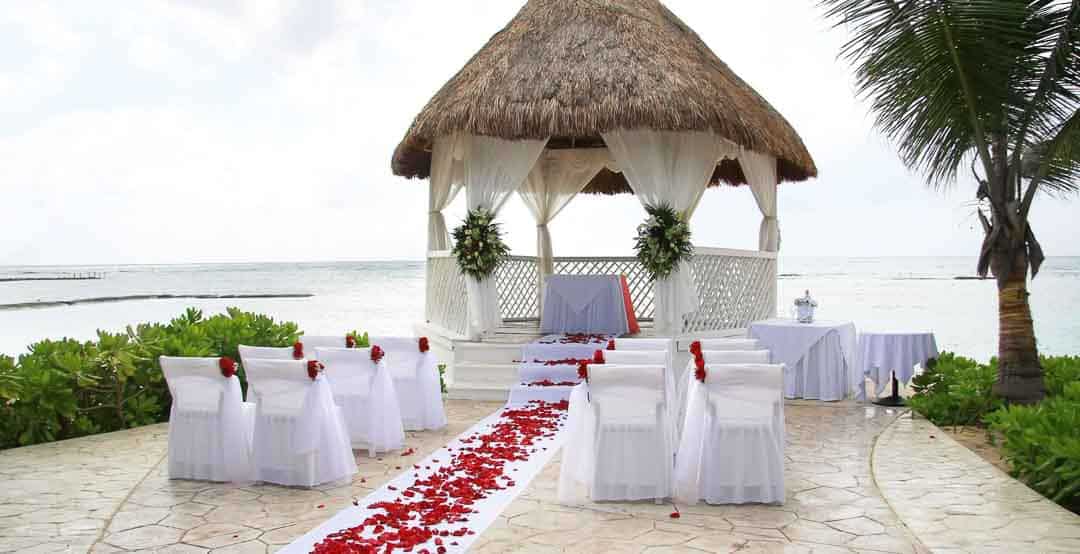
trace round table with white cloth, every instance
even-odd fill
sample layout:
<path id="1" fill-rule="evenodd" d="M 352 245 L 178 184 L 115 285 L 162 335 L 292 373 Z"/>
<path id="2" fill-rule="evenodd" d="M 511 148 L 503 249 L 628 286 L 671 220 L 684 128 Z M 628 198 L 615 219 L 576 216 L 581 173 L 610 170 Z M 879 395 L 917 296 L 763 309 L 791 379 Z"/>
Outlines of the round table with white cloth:
<path id="1" fill-rule="evenodd" d="M 930 332 L 864 332 L 859 335 L 858 357 L 860 374 L 865 375 L 875 382 L 876 393 L 880 397 L 890 379 L 890 374 L 894 374 L 899 383 L 908 383 L 914 375 L 914 369 L 916 365 L 924 366 L 928 359 L 938 357 L 938 351 L 934 334 Z"/>
<path id="2" fill-rule="evenodd" d="M 856 328 L 852 322 L 817 321 L 810 323 L 801 323 L 792 319 L 775 319 L 751 323 L 749 334 L 769 350 L 772 363 L 785 364 L 784 385 L 784 397 L 789 398 L 820 399 L 826 401 L 842 400 L 850 394 L 861 391 L 862 372 L 856 370 Z"/>

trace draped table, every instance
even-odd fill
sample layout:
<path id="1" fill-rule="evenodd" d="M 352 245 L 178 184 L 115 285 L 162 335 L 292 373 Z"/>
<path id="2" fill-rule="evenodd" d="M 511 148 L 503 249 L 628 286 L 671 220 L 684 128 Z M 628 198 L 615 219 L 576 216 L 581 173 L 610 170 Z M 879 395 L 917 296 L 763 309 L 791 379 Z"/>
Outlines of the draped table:
<path id="1" fill-rule="evenodd" d="M 886 405 L 903 405 L 899 396 L 898 383 L 907 384 L 914 375 L 914 366 L 919 365 L 925 367 L 927 360 L 939 356 L 934 334 L 930 332 L 862 332 L 859 337 L 858 356 L 860 373 L 870 377 L 875 383 L 876 393 L 879 399 L 887 383 L 892 382 L 892 396 L 877 402 Z"/>
<path id="2" fill-rule="evenodd" d="M 551 275 L 546 278 L 541 329 L 545 333 L 585 333 L 621 336 L 630 333 L 637 333 L 639 329 L 634 313 L 625 277 L 617 275 Z"/>
<path id="3" fill-rule="evenodd" d="M 856 370 L 856 327 L 850 322 L 816 321 L 812 323 L 802 323 L 789 319 L 775 319 L 752 323 L 748 333 L 769 350 L 772 362 L 785 364 L 784 393 L 786 398 L 818 399 L 828 401 L 843 400 L 849 393 L 861 391 L 862 373 Z"/>

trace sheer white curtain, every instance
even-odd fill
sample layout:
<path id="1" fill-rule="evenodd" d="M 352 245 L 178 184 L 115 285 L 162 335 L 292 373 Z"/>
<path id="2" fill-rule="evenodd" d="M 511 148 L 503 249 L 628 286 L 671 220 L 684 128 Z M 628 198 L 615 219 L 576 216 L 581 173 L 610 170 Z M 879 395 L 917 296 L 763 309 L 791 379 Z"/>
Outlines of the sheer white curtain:
<path id="1" fill-rule="evenodd" d="M 669 205 L 689 219 L 696 208 L 718 161 L 734 152 L 732 143 L 710 132 L 675 132 L 640 130 L 617 130 L 602 134 L 609 150 L 635 194 L 644 206 Z M 676 268 L 668 278 L 656 281 L 654 290 L 656 331 L 665 334 L 676 334 L 682 331 L 682 316 L 695 311 L 700 304 L 689 268 L 684 265 Z"/>
<path id="2" fill-rule="evenodd" d="M 459 191 L 463 182 L 463 164 L 460 158 L 460 151 L 455 160 L 455 150 L 458 140 L 457 134 L 437 139 L 433 144 L 430 182 L 428 228 L 428 251 L 440 251 L 449 250 L 452 246 L 445 219 L 442 212 L 453 200 Z"/>
<path id="3" fill-rule="evenodd" d="M 759 250 L 774 252 L 779 250 L 780 233 L 777 217 L 777 202 L 776 191 L 778 182 L 777 173 L 777 161 L 775 157 L 765 154 L 743 149 L 738 156 L 739 163 L 746 178 L 763 217 L 759 233 Z"/>
<path id="4" fill-rule="evenodd" d="M 471 210 L 482 207 L 496 214 L 512 193 L 520 188 L 543 150 L 547 140 L 529 140 L 511 141 L 490 137 L 468 135 L 461 138 L 467 206 Z M 479 281 L 472 278 L 466 279 L 469 312 L 468 334 L 476 339 L 483 333 L 497 328 L 501 322 L 495 281 L 493 276 Z"/>
<path id="5" fill-rule="evenodd" d="M 542 299 L 546 276 L 553 273 L 553 251 L 548 224 L 589 182 L 603 167 L 613 165 L 607 149 L 567 149 L 545 151 L 531 171 L 522 188 L 518 191 L 520 196 L 536 220 L 537 228 L 537 252 L 539 267 L 540 298 Z"/>

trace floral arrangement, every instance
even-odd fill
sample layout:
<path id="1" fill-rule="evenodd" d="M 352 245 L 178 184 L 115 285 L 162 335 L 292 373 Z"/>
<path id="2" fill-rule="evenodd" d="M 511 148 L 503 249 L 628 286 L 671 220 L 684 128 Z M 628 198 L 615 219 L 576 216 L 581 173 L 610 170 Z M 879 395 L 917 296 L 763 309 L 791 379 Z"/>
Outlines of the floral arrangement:
<path id="1" fill-rule="evenodd" d="M 681 213 L 666 205 L 645 207 L 649 216 L 645 222 L 638 226 L 635 244 L 638 260 L 649 273 L 652 280 L 667 278 L 681 262 L 690 258 L 693 254 L 690 229 Z"/>
<path id="2" fill-rule="evenodd" d="M 355 336 L 349 335 L 345 335 L 345 344 L 346 348 L 356 348 L 356 340 Z"/>
<path id="3" fill-rule="evenodd" d="M 702 345 L 700 341 L 694 341 L 690 344 L 689 351 L 694 357 L 702 357 Z"/>
<path id="4" fill-rule="evenodd" d="M 370 350 L 370 357 L 372 362 L 378 364 L 381 360 L 385 354 L 384 350 L 378 345 L 373 345 Z"/>
<path id="5" fill-rule="evenodd" d="M 591 363 L 600 364 L 604 364 L 605 362 L 604 354 L 603 350 L 595 350 Z"/>
<path id="6" fill-rule="evenodd" d="M 302 342 L 298 341 L 293 344 L 293 358 L 299 360 L 304 358 L 304 351 Z"/>
<path id="7" fill-rule="evenodd" d="M 705 366 L 705 361 L 702 355 L 697 355 L 695 358 L 695 372 L 694 374 L 696 379 L 701 382 L 705 381 L 707 374 Z"/>
<path id="8" fill-rule="evenodd" d="M 426 337 L 420 337 L 418 341 L 418 348 L 419 352 L 424 353 L 428 352 L 430 349 L 429 339 Z"/>
<path id="9" fill-rule="evenodd" d="M 325 367 L 324 365 L 316 360 L 309 360 L 307 363 L 307 370 L 309 378 L 314 381 Z"/>
<path id="10" fill-rule="evenodd" d="M 494 273 L 499 264 L 509 256 L 509 247 L 502 241 L 498 223 L 494 223 L 494 214 L 481 207 L 469 211 L 462 225 L 454 229 L 453 236 L 455 243 L 452 251 L 463 273 L 480 281 Z"/>
<path id="11" fill-rule="evenodd" d="M 616 343 L 614 339 L 610 339 L 612 340 L 608 340 L 606 348 L 607 350 L 612 351 L 616 350 Z"/>
<path id="12" fill-rule="evenodd" d="M 590 362 L 587 360 L 581 360 L 578 365 L 578 378 L 587 381 L 588 379 L 588 366 Z"/>
<path id="13" fill-rule="evenodd" d="M 224 356 L 219 359 L 219 367 L 223 376 L 226 378 L 230 378 L 236 375 L 236 362 L 230 357 Z"/>

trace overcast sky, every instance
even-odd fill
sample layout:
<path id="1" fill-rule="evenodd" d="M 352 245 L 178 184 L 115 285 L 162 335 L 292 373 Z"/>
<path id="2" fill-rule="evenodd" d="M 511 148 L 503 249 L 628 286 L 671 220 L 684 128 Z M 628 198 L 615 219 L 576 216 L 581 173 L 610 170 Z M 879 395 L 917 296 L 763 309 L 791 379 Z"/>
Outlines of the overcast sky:
<path id="1" fill-rule="evenodd" d="M 390 173 L 390 154 L 421 107 L 524 3 L 520 0 L 189 0 L 169 2 L 0 0 L 0 264 L 180 263 L 184 262 L 421 259 L 426 241 L 426 182 L 396 178 Z M 836 57 L 845 33 L 830 30 L 811 0 L 726 1 L 670 0 L 666 4 L 698 33 L 720 58 L 783 113 L 801 135 L 820 168 L 819 180 L 781 185 L 779 196 L 782 254 L 796 256 L 975 255 L 981 239 L 971 204 L 972 185 L 962 181 L 951 191 L 934 191 L 904 169 L 887 141 L 873 130 L 865 105 L 854 99 L 851 69 Z M 552 225 L 556 255 L 627 254 L 642 211 L 634 197 L 577 197 Z M 756 248 L 759 214 L 748 189 L 709 189 L 692 223 L 696 245 L 737 248 Z M 1080 255 L 1075 201 L 1041 197 L 1034 206 L 1035 229 L 1048 255 Z M 501 214 L 515 252 L 535 252 L 534 222 L 516 197 Z M 462 194 L 447 213 L 452 226 L 464 212 Z"/>

